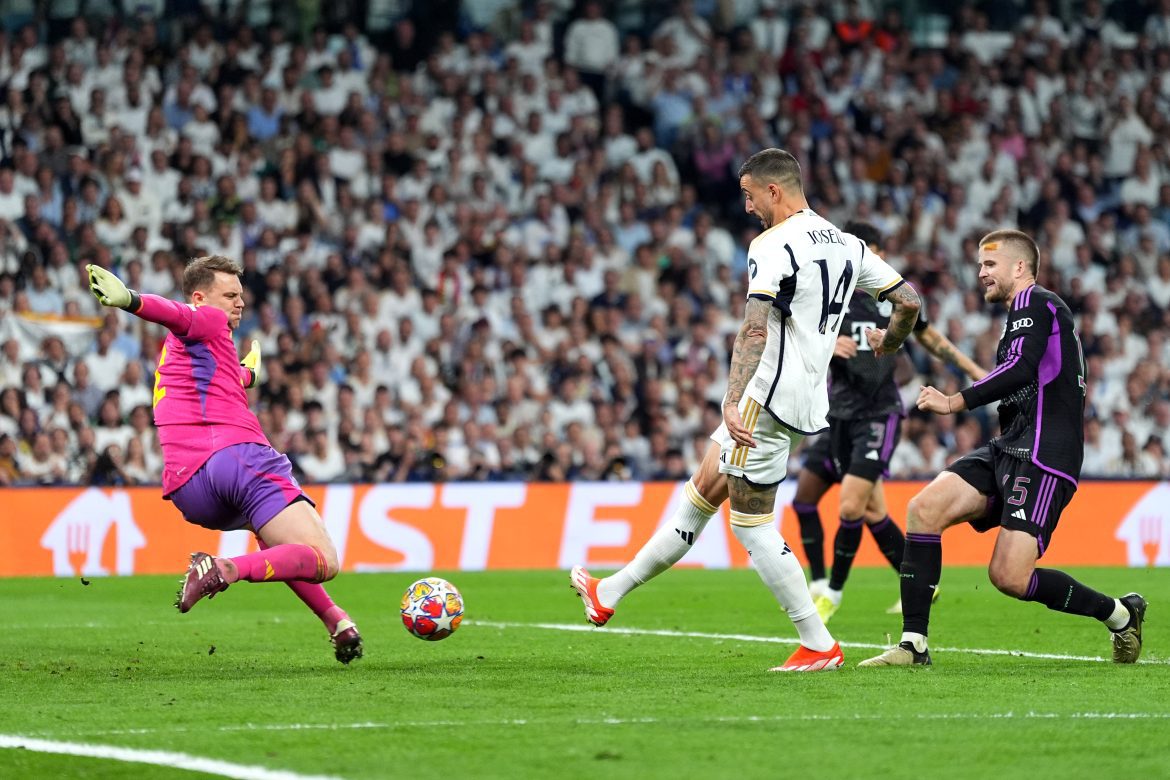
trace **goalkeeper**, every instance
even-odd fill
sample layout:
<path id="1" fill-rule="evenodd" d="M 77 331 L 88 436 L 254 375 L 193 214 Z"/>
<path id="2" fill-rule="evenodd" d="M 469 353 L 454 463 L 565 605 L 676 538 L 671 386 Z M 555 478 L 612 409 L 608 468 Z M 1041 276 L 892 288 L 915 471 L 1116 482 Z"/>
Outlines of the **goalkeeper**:
<path id="1" fill-rule="evenodd" d="M 103 306 L 121 308 L 146 320 L 164 325 L 169 331 L 158 359 L 153 400 L 155 422 L 164 456 L 163 493 L 191 523 L 220 531 L 248 528 L 257 536 L 259 552 L 223 559 L 201 551 L 193 554 L 175 603 L 184 614 L 203 598 L 212 597 L 236 581 L 285 582 L 326 625 L 338 660 L 345 664 L 362 656 L 362 641 L 356 626 L 320 585 L 338 574 L 338 556 L 312 500 L 301 491 L 287 457 L 273 449 L 249 407 L 245 389 L 258 383 L 261 369 L 260 343 L 253 341 L 251 351 L 240 361 L 232 338 L 245 306 L 238 264 L 222 255 L 194 258 L 184 270 L 182 285 L 187 304 L 129 290 L 114 274 L 94 265 L 87 266 L 91 291 Z"/>

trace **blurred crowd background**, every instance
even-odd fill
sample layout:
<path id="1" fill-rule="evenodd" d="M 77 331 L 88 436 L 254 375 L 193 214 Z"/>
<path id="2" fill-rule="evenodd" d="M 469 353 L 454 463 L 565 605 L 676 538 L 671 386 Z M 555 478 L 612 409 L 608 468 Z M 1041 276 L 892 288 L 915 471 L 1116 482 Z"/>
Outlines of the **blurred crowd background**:
<path id="1" fill-rule="evenodd" d="M 697 0 L 690 2 L 459 0 L 0 2 L 0 484 L 138 484 L 159 482 L 161 457 L 151 419 L 153 373 L 163 331 L 128 314 L 100 310 L 84 284 L 83 264 L 108 266 L 138 290 L 177 298 L 185 260 L 214 252 L 240 259 L 248 307 L 237 336 L 262 342 L 266 377 L 251 399 L 265 431 L 308 481 L 683 479 L 695 468 L 715 427 L 746 288 L 746 246 L 760 226 L 744 214 L 735 171 L 751 152 L 780 145 L 801 160 L 811 206 L 833 221 L 868 220 L 884 231 L 886 258 L 922 291 L 930 321 L 983 366 L 992 367 L 1004 312 L 983 302 L 975 277 L 975 242 L 985 231 L 1010 225 L 1034 233 L 1042 249 L 1041 283 L 1064 296 L 1077 318 L 1086 357 L 1086 476 L 1170 477 L 1170 0 L 956 2 L 949 5 L 868 0 Z M 995 410 L 927 419 L 911 403 L 924 382 L 953 391 L 967 380 L 911 342 L 900 371 L 908 417 L 892 466 L 894 477 L 928 477 L 996 432 Z"/>

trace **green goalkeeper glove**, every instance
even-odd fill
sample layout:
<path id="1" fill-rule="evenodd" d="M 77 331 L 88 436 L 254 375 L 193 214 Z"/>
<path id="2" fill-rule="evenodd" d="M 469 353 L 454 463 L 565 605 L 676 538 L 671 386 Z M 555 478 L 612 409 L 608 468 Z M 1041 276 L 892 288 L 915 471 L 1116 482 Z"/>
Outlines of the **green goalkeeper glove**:
<path id="1" fill-rule="evenodd" d="M 251 381 L 244 386 L 250 388 L 259 383 L 262 358 L 261 351 L 261 346 L 259 340 L 252 340 L 250 350 L 241 361 L 240 365 L 251 372 Z"/>
<path id="2" fill-rule="evenodd" d="M 87 264 L 86 269 L 88 273 L 90 290 L 102 306 L 115 307 L 136 312 L 140 304 L 140 297 L 135 291 L 128 289 L 124 283 L 114 274 L 97 265 Z"/>

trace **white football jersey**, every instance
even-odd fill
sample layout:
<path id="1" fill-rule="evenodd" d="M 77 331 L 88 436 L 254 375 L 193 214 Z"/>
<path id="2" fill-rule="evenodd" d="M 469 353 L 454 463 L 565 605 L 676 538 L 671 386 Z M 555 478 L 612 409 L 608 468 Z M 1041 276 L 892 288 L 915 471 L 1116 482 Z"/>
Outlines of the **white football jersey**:
<path id="1" fill-rule="evenodd" d="M 745 392 L 782 424 L 797 432 L 810 435 L 828 428 L 827 370 L 847 304 L 857 286 L 881 300 L 904 280 L 858 238 L 842 231 L 811 210 L 805 208 L 763 232 L 753 240 L 748 249 L 749 283 L 748 297 L 772 301 L 766 345 L 758 367 Z"/>

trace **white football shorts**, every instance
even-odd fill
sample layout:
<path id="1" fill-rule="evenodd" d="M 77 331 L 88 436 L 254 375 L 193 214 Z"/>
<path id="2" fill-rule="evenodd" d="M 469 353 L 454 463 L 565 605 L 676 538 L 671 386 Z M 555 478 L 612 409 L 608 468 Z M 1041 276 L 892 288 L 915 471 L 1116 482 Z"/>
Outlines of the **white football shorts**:
<path id="1" fill-rule="evenodd" d="M 770 486 L 781 482 L 787 475 L 787 462 L 790 454 L 803 438 L 802 434 L 797 433 L 782 425 L 754 399 L 745 396 L 740 402 L 739 407 L 744 424 L 751 432 L 757 446 L 753 448 L 738 445 L 730 436 L 724 423 L 710 437 L 720 448 L 719 472 L 742 478 L 755 485 Z"/>

